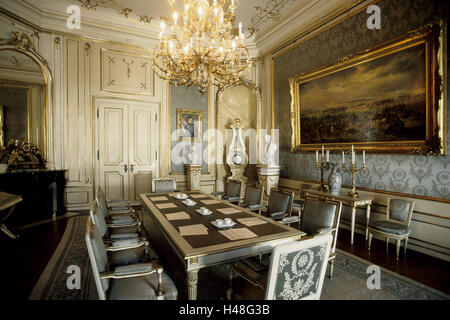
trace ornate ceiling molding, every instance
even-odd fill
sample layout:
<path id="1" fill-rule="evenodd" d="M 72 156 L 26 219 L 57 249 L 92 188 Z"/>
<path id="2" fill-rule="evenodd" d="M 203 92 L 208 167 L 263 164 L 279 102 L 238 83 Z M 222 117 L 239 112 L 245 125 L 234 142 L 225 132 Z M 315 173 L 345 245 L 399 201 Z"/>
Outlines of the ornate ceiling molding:
<path id="1" fill-rule="evenodd" d="M 135 22 L 143 22 L 147 24 L 151 24 L 151 21 L 156 18 L 143 14 L 136 13 L 135 16 L 138 18 L 134 18 L 131 16 L 133 13 L 133 9 L 124 6 L 120 4 L 114 0 L 78 0 L 81 4 L 82 7 L 90 11 L 95 11 L 97 7 L 107 8 L 116 10 L 119 15 L 123 15 L 129 20 Z"/>
<path id="2" fill-rule="evenodd" d="M 258 6 L 254 7 L 255 11 L 251 17 L 250 24 L 247 29 L 250 33 L 251 37 L 255 32 L 259 31 L 258 26 L 268 21 L 278 21 L 281 17 L 281 10 L 289 3 L 295 2 L 297 0 L 267 0 L 264 7 Z"/>

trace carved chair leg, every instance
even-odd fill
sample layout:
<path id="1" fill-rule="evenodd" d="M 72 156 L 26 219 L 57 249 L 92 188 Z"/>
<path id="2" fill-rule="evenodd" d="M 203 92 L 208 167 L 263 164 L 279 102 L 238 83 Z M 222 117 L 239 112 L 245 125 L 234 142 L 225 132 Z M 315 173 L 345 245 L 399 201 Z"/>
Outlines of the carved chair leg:
<path id="1" fill-rule="evenodd" d="M 329 261 L 329 267 L 330 265 L 329 274 L 329 279 L 331 279 L 333 275 L 334 268 L 334 264 L 335 260 L 334 258 L 333 260 Z"/>
<path id="2" fill-rule="evenodd" d="M 227 292 L 227 300 L 231 300 L 232 294 L 232 288 L 233 272 L 233 268 L 231 264 L 228 264 L 229 272 L 229 286 Z"/>
<path id="3" fill-rule="evenodd" d="M 388 251 L 389 241 L 390 240 L 387 236 L 386 241 L 386 251 Z"/>
<path id="4" fill-rule="evenodd" d="M 157 294 L 158 300 L 162 298 L 163 297 L 163 293 L 162 276 L 163 271 L 164 270 L 160 269 L 157 271 L 158 275 L 158 283 Z"/>
<path id="5" fill-rule="evenodd" d="M 401 240 L 399 239 L 397 239 L 396 242 L 396 259 L 398 262 L 399 258 L 400 248 L 401 244 Z"/>
<path id="6" fill-rule="evenodd" d="M 368 244 L 368 251 L 372 250 L 371 249 L 371 245 L 373 234 L 371 233 L 369 233 Z"/>
<path id="7" fill-rule="evenodd" d="M 406 255 L 407 246 L 408 242 L 408 237 L 406 237 L 404 241 L 404 255 Z"/>

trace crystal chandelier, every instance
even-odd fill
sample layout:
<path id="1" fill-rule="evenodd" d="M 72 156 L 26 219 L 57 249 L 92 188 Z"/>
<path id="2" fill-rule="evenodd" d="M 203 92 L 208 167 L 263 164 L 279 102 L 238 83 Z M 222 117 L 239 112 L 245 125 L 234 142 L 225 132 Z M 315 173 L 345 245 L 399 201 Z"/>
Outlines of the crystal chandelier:
<path id="1" fill-rule="evenodd" d="M 220 88 L 237 83 L 250 71 L 251 62 L 248 50 L 244 45 L 244 35 L 242 31 L 242 23 L 239 23 L 239 30 L 233 30 L 232 24 L 236 7 L 234 0 L 216 0 L 212 1 L 204 0 L 184 0 L 184 12 L 180 14 L 174 10 L 174 0 L 169 0 L 169 4 L 172 14 L 172 21 L 162 18 L 161 24 L 160 43 L 153 51 L 153 66 L 157 75 L 171 84 L 177 86 L 182 85 L 189 87 L 193 85 L 198 86 L 204 90 L 210 85 L 215 85 Z"/>

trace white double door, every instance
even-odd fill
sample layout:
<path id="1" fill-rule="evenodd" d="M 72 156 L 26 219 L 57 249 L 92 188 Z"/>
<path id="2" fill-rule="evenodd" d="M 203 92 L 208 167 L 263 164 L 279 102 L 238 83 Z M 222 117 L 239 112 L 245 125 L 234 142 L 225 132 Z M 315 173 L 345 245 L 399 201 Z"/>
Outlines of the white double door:
<path id="1" fill-rule="evenodd" d="M 151 192 L 152 176 L 157 176 L 158 167 L 157 162 L 158 138 L 157 118 L 158 104 L 152 103 L 146 104 L 134 102 L 118 102 L 102 101 L 97 103 L 97 170 L 98 183 L 104 190 L 108 199 L 113 200 L 129 200 L 136 205 L 139 201 L 138 194 Z"/>

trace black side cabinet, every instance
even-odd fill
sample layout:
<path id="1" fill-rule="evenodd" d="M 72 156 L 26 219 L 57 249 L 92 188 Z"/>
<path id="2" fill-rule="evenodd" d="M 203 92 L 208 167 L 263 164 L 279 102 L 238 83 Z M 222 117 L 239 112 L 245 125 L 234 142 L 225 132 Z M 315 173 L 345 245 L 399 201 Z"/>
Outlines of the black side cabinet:
<path id="1" fill-rule="evenodd" d="M 64 170 L 41 170 L 37 171 L 25 171 L 10 173 L 4 173 L 0 174 L 0 191 L 22 196 L 23 201 L 17 205 L 13 213 L 5 223 L 13 228 L 26 225 L 35 222 L 51 218 L 55 215 L 62 215 L 65 213 L 64 198 L 64 190 L 66 182 Z"/>

